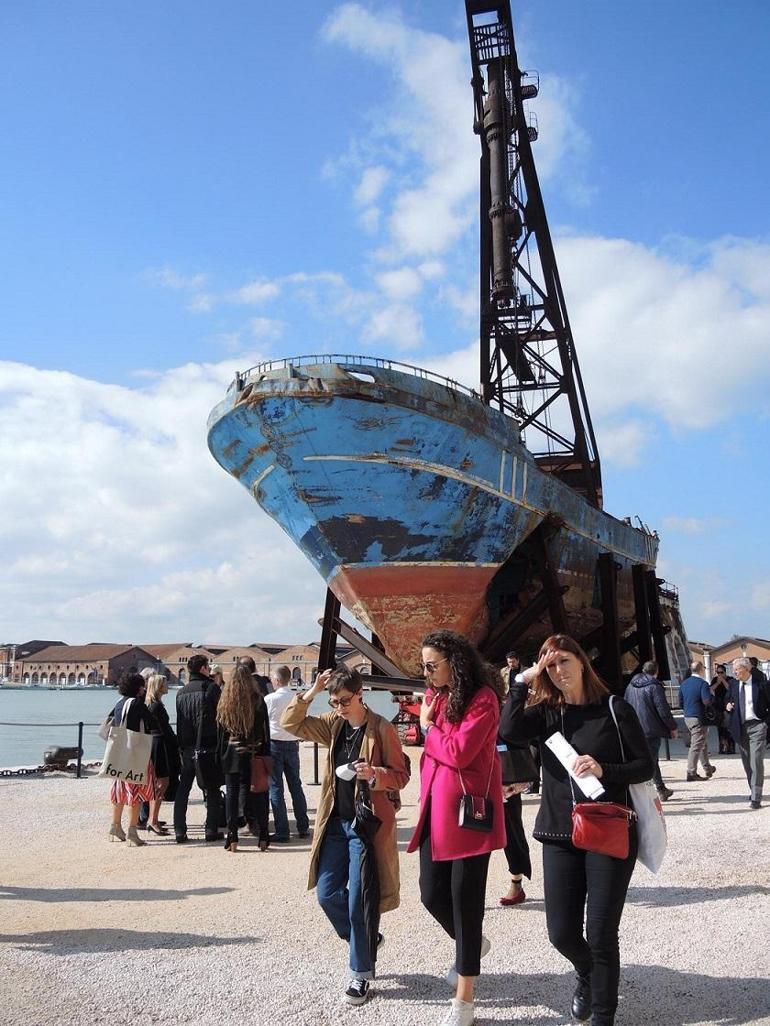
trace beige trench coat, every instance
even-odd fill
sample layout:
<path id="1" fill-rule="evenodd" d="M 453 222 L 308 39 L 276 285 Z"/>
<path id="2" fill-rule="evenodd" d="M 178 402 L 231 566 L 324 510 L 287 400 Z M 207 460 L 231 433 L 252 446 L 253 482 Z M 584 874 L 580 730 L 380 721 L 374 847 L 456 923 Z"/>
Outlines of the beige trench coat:
<path id="1" fill-rule="evenodd" d="M 390 722 L 368 709 L 364 735 L 359 758 L 371 763 L 377 778 L 370 786 L 374 812 L 382 821 L 374 841 L 380 884 L 380 912 L 396 909 L 400 901 L 400 886 L 395 804 L 397 793 L 409 782 L 409 773 L 396 729 Z M 315 742 L 328 749 L 322 789 L 315 821 L 308 886 L 308 890 L 316 886 L 320 852 L 326 828 L 334 803 L 336 779 L 333 762 L 333 746 L 346 721 L 333 712 L 317 717 L 308 715 L 308 705 L 301 696 L 296 696 L 283 713 L 281 720 L 282 727 L 299 738 Z"/>

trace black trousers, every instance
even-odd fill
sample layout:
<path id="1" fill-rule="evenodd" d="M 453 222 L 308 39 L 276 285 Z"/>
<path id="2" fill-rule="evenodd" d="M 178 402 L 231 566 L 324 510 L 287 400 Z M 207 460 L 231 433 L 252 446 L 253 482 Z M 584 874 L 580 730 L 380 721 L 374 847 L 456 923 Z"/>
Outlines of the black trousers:
<path id="1" fill-rule="evenodd" d="M 618 1001 L 620 966 L 618 931 L 629 883 L 637 857 L 637 830 L 633 825 L 630 832 L 630 851 L 628 859 L 622 860 L 577 849 L 568 843 L 543 843 L 543 862 L 546 917 L 549 938 L 554 947 L 573 964 L 579 974 L 590 974 L 592 990 L 592 1023 L 596 1026 L 612 1026 Z M 585 915 L 585 937 L 583 930 Z"/>
<path id="2" fill-rule="evenodd" d="M 253 812 L 253 822 L 257 825 L 259 840 L 269 840 L 269 814 L 268 793 L 250 794 L 251 777 L 250 759 L 247 755 L 245 765 L 236 773 L 227 773 L 225 777 L 226 799 L 225 803 L 228 835 L 230 839 L 238 840 L 239 817 L 244 816 L 247 808 Z"/>
<path id="3" fill-rule="evenodd" d="M 177 836 L 186 835 L 187 831 L 186 817 L 190 791 L 195 780 L 195 765 L 192 749 L 187 749 L 180 752 L 181 762 L 181 767 L 177 792 L 174 804 L 174 831 Z M 211 787 L 205 792 L 206 808 L 205 835 L 210 836 L 217 834 L 219 829 L 221 801 L 219 787 Z"/>
<path id="4" fill-rule="evenodd" d="M 510 796 L 503 804 L 506 835 L 506 842 L 504 850 L 509 870 L 512 875 L 523 875 L 530 879 L 532 874 L 529 848 L 522 820 L 522 799 L 520 794 Z"/>
<path id="5" fill-rule="evenodd" d="M 480 957 L 487 877 L 490 853 L 454 860 L 434 862 L 432 858 L 429 825 L 428 819 L 420 844 L 420 893 L 422 904 L 456 943 L 456 969 L 459 975 L 476 977 L 480 974 Z"/>
<path id="6" fill-rule="evenodd" d="M 647 744 L 653 763 L 653 782 L 657 790 L 660 792 L 664 790 L 666 786 L 663 780 L 659 764 L 659 755 L 662 738 L 645 735 Z"/>

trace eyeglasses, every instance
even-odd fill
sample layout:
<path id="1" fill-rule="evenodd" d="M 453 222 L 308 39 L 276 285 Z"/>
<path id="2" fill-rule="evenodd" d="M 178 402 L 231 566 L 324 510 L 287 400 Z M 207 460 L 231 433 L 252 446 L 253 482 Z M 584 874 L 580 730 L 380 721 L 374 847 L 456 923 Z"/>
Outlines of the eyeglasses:
<path id="1" fill-rule="evenodd" d="M 435 673 L 437 669 L 440 664 L 448 661 L 447 657 L 436 661 L 421 662 L 421 666 L 423 671 L 431 674 Z"/>
<path id="2" fill-rule="evenodd" d="M 345 699 L 335 699 L 331 698 L 328 702 L 329 706 L 335 709 L 340 708 L 346 708 L 350 705 L 354 698 L 352 697 Z"/>

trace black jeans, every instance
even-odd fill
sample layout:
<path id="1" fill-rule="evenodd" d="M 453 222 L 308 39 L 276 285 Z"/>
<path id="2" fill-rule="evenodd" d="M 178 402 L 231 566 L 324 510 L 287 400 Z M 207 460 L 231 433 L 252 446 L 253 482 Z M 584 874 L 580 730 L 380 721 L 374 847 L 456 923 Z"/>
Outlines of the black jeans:
<path id="1" fill-rule="evenodd" d="M 577 849 L 568 842 L 543 844 L 543 863 L 546 916 L 549 938 L 554 947 L 573 964 L 579 974 L 590 974 L 592 990 L 592 1022 L 600 1026 L 612 1026 L 618 1000 L 620 965 L 618 930 L 629 883 L 637 857 L 637 830 L 633 825 L 630 832 L 630 851 L 628 859 L 622 860 Z M 584 914 L 586 930 L 583 935 Z"/>
<path id="2" fill-rule="evenodd" d="M 664 790 L 666 786 L 663 780 L 659 764 L 659 754 L 662 737 L 646 736 L 646 740 L 653 763 L 653 782 L 656 788 L 659 792 Z"/>
<path id="3" fill-rule="evenodd" d="M 246 756 L 245 763 L 237 773 L 229 773 L 225 774 L 227 831 L 230 839 L 238 840 L 238 823 L 241 816 L 245 816 L 245 810 L 253 811 L 253 820 L 257 826 L 260 840 L 268 840 L 269 830 L 269 809 L 267 792 L 256 794 L 250 794 L 251 773 L 250 768 L 250 757 Z"/>
<path id="4" fill-rule="evenodd" d="M 503 805 L 506 833 L 505 856 L 511 875 L 523 875 L 530 879 L 532 874 L 529 848 L 522 820 L 522 799 L 520 794 L 510 796 Z"/>
<path id="5" fill-rule="evenodd" d="M 434 862 L 432 858 L 429 825 L 428 819 L 420 844 L 420 894 L 423 905 L 456 943 L 456 971 L 463 976 L 478 976 L 480 972 L 480 956 L 487 876 L 490 853 L 447 861 Z"/>
<path id="6" fill-rule="evenodd" d="M 186 835 L 187 831 L 186 817 L 190 791 L 195 780 L 195 765 L 192 749 L 185 749 L 180 753 L 181 767 L 177 792 L 174 804 L 174 832 L 176 836 Z M 220 817 L 220 793 L 218 787 L 211 787 L 205 793 L 206 807 L 205 836 L 213 836 L 218 833 Z"/>

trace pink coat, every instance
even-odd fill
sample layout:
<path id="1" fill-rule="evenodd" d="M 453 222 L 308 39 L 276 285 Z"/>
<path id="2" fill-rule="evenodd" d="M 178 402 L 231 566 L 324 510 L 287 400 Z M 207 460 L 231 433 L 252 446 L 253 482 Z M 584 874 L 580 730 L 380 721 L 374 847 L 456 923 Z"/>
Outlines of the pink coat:
<path id="1" fill-rule="evenodd" d="M 439 703 L 434 720 L 434 727 L 428 731 L 421 763 L 420 817 L 407 849 L 410 853 L 418 848 L 429 801 L 432 857 L 434 861 L 443 861 L 481 854 L 504 848 L 505 832 L 500 761 L 496 749 L 500 713 L 498 698 L 490 687 L 484 686 L 473 695 L 460 722 L 452 725 L 445 717 L 446 695 L 440 691 L 435 701 Z M 489 779 L 489 799 L 493 804 L 493 828 L 490 833 L 459 826 L 458 819 L 462 789 L 459 770 L 468 795 L 484 796 Z"/>

